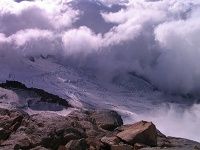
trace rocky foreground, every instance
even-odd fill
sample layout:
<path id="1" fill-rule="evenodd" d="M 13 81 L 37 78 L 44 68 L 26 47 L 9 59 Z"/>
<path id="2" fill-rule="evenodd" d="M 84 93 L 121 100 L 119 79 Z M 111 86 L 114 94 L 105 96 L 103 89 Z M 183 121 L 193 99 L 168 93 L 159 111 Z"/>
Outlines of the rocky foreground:
<path id="1" fill-rule="evenodd" d="M 200 143 L 181 138 L 167 137 L 155 128 L 157 127 L 151 122 L 142 121 L 129 125 L 123 125 L 123 121 L 121 117 L 117 112 L 110 110 L 74 110 L 69 115 L 65 116 L 58 115 L 54 113 L 49 113 L 52 111 L 60 111 L 64 109 L 68 109 L 71 107 L 66 100 L 40 89 L 33 88 L 29 88 L 17 81 L 8 81 L 5 83 L 0 84 L 0 149 L 5 150 L 49 150 L 138 150 L 136 149 L 149 150 L 165 149 L 174 150 L 185 150 L 200 149 Z M 38 114 L 31 115 L 23 111 L 27 109 L 43 111 Z M 9 106 L 16 106 L 14 107 L 7 107 Z"/>
<path id="2" fill-rule="evenodd" d="M 62 116 L 52 113 L 45 113 L 30 115 L 20 110 L 9 110 L 0 108 L 0 149 L 5 150 L 17 150 L 21 149 L 32 150 L 99 150 L 135 150 L 139 149 L 146 150 L 169 149 L 180 150 L 200 149 L 200 143 L 184 139 L 171 137 L 167 137 L 156 129 L 156 126 L 151 122 L 142 121 L 129 125 L 124 125 L 120 115 L 116 112 L 111 110 L 77 110 L 72 112 L 67 116 Z"/>

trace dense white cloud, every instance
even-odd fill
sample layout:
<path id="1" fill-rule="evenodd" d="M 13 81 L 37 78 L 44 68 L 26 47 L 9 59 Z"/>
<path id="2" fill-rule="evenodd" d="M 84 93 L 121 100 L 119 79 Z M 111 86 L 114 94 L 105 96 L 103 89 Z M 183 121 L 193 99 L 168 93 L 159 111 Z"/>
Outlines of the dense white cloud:
<path id="1" fill-rule="evenodd" d="M 0 1 L 0 46 L 4 48 L 6 42 L 8 50 L 9 44 L 12 50 L 20 52 L 23 56 L 55 55 L 59 55 L 68 59 L 72 59 L 79 64 L 79 59 L 83 56 L 87 61 L 86 65 L 93 63 L 93 68 L 109 70 L 115 73 L 117 69 L 126 72 L 134 72 L 145 77 L 153 84 L 161 89 L 172 92 L 176 92 L 185 94 L 197 92 L 200 87 L 199 79 L 200 73 L 198 67 L 200 55 L 199 42 L 198 43 L 200 28 L 199 29 L 200 21 L 198 16 L 200 11 L 200 2 L 197 0 L 188 0 L 184 1 L 172 0 L 154 1 L 156 0 L 131 0 L 127 1 L 123 0 L 116 1 L 110 0 L 111 1 L 98 0 L 104 5 L 96 4 L 92 1 L 85 2 L 77 0 L 59 0 L 55 1 L 47 0 L 26 1 L 16 2 L 12 0 Z M 117 10 L 110 9 L 112 5 L 117 3 L 124 6 Z M 103 34 L 93 30 L 96 26 L 101 27 Z M 94 19 L 97 17 L 101 19 L 101 22 Z M 87 25 L 86 20 L 91 22 Z M 70 58 L 71 55 L 78 56 Z M 89 8 L 93 5 L 93 9 Z M 85 10 L 91 10 L 86 12 Z"/>
<path id="2" fill-rule="evenodd" d="M 18 32 L 15 34 L 14 34 L 8 38 L 10 42 L 12 40 L 16 45 L 17 46 L 24 46 L 26 43 L 34 41 L 38 41 L 38 43 L 41 39 L 45 38 L 49 38 L 49 39 L 53 38 L 53 34 L 50 32 L 46 30 L 40 30 L 32 29 L 28 29 L 26 30 L 22 30 Z"/>
<path id="3" fill-rule="evenodd" d="M 25 1 L 18 3 L 11 0 L 7 1 L 0 1 L 0 20 L 1 18 L 0 27 L 0 32 L 2 32 L 6 34 L 6 35 L 10 35 L 20 30 L 34 28 L 49 30 L 57 29 L 58 30 L 71 26 L 72 24 L 77 18 L 79 14 L 79 11 L 74 10 L 66 5 L 59 3 L 55 1 L 39 1 L 31 2 Z"/>
<path id="4" fill-rule="evenodd" d="M 77 54 L 79 53 L 84 54 L 92 53 L 98 50 L 99 50 L 100 47 L 102 43 L 101 43 L 102 41 L 101 34 L 97 35 L 94 34 L 89 28 L 85 27 L 81 27 L 78 29 L 73 29 L 66 32 L 64 34 L 62 38 L 63 46 L 64 44 L 64 49 L 66 53 L 66 55 Z"/>
<path id="5" fill-rule="evenodd" d="M 161 24 L 155 29 L 155 38 L 159 43 L 161 47 L 162 53 L 157 61 L 157 65 L 153 73 L 152 78 L 155 78 L 153 82 L 166 89 L 170 89 L 170 91 L 174 91 L 178 90 L 184 92 L 184 93 L 197 92 L 200 88 L 199 76 L 200 72 L 198 64 L 200 63 L 199 59 L 200 57 L 200 43 L 198 42 L 200 31 L 200 19 L 195 17 L 190 17 L 185 20 L 181 20 L 168 22 Z M 163 82 L 157 82 L 159 78 L 164 78 Z M 160 84 L 166 85 L 164 86 Z"/>

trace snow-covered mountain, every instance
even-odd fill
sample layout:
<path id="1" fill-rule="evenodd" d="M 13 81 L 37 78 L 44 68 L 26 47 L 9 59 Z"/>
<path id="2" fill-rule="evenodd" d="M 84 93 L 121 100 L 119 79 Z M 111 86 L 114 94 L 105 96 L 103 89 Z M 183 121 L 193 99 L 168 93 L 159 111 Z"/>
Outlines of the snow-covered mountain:
<path id="1" fill-rule="evenodd" d="M 150 120 L 154 122 L 161 131 L 168 135 L 184 137 L 200 141 L 200 132 L 198 128 L 200 124 L 200 111 L 199 98 L 200 80 L 199 61 L 200 56 L 199 41 L 200 21 L 198 15 L 200 8 L 200 2 L 197 0 L 192 1 L 188 0 L 183 2 L 176 0 L 165 0 L 161 1 L 145 0 L 126 1 L 122 0 L 109 1 L 99 0 L 95 1 L 89 0 L 84 1 L 78 0 L 60 0 L 54 1 L 44 0 L 26 1 L 2 0 L 0 3 L 0 82 L 13 81 L 19 81 L 27 86 L 42 89 L 50 93 L 57 95 L 66 100 L 76 109 L 94 109 L 98 108 L 115 110 L 123 116 L 125 123 L 131 123 L 140 120 Z M 11 102 L 1 99 L 1 107 L 19 107 L 26 106 L 27 100 L 23 101 L 13 102 L 14 93 L 10 98 Z M 36 113 L 38 111 L 23 107 L 24 110 L 30 113 Z M 65 116 L 67 110 L 55 112 Z"/>

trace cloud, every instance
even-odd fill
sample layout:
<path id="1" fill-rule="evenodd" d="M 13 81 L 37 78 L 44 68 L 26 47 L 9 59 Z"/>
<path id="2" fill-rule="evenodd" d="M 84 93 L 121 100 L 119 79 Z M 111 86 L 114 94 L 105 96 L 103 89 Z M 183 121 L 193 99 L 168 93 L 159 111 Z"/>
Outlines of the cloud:
<path id="1" fill-rule="evenodd" d="M 188 0 L 184 1 L 172 0 L 154 1 L 156 0 L 132 0 L 126 1 L 122 0 L 116 1 L 111 0 L 109 1 L 100 0 L 96 2 L 92 1 L 69 0 L 45 1 L 40 0 L 32 1 L 18 1 L 8 0 L 6 1 L 0 1 L 0 47 L 4 47 L 7 42 L 6 49 L 11 49 L 14 51 L 20 52 L 22 56 L 26 56 L 55 55 L 59 62 L 65 60 L 74 62 L 79 66 L 80 62 L 83 67 L 99 70 L 98 72 L 109 72 L 111 79 L 118 72 L 124 73 L 133 72 L 145 78 L 155 86 L 162 90 L 173 93 L 186 94 L 197 94 L 200 88 L 200 84 L 199 80 L 200 72 L 198 67 L 200 54 L 198 36 L 200 31 L 198 15 L 200 11 L 200 2 L 197 0 L 192 1 Z M 113 8 L 118 5 L 118 9 Z M 83 58 L 85 63 L 81 63 Z"/>
<path id="2" fill-rule="evenodd" d="M 111 6 L 115 4 L 123 4 L 128 2 L 128 0 L 98 0 L 105 5 L 109 5 L 107 6 L 111 5 Z"/>
<path id="3" fill-rule="evenodd" d="M 22 30 L 13 35 L 9 37 L 9 41 L 12 40 L 15 44 L 17 46 L 23 46 L 27 43 L 31 41 L 38 41 L 38 42 L 43 38 L 49 38 L 49 39 L 53 38 L 53 34 L 50 32 L 46 30 L 29 29 L 28 29 L 26 30 Z"/>
<path id="4" fill-rule="evenodd" d="M 132 70 L 138 74 L 142 75 L 150 81 L 155 86 L 163 90 L 174 93 L 185 93 L 183 94 L 192 93 L 197 93 L 200 89 L 198 64 L 199 64 L 200 52 L 198 39 L 199 31 L 199 25 L 200 21 L 196 15 L 199 11 L 199 2 L 195 0 L 192 4 L 191 1 L 179 2 L 181 1 L 172 0 L 170 1 L 152 1 L 148 2 L 144 1 L 130 1 L 126 8 L 114 13 L 102 13 L 103 18 L 108 22 L 116 23 L 116 27 L 113 27 L 107 35 L 115 33 L 113 37 L 114 45 L 121 43 L 127 46 L 121 47 L 121 52 L 113 50 L 113 55 L 120 53 L 121 57 L 125 56 L 124 61 L 132 58 L 126 57 L 127 53 L 132 56 L 133 60 L 129 62 L 130 70 Z M 135 69 L 133 64 L 137 59 L 139 63 L 139 68 Z M 131 32 L 134 26 L 138 26 L 137 32 Z M 108 42 L 113 40 L 108 36 Z M 134 38 L 130 38 L 132 34 Z M 126 50 L 128 46 L 129 50 Z"/>
<path id="5" fill-rule="evenodd" d="M 180 137 L 184 138 L 188 138 L 192 140 L 199 141 L 200 141 L 200 139 L 199 134 L 200 134 L 199 130 L 197 130 L 200 124 L 200 120 L 199 122 L 200 116 L 199 117 L 200 109 L 200 105 L 198 104 L 196 104 L 187 109 L 180 108 L 179 106 L 171 105 L 170 105 L 164 109 L 162 108 L 155 110 L 152 112 L 151 113 L 140 116 L 141 117 L 144 119 L 154 122 L 159 130 L 163 132 L 165 135 L 170 136 Z M 180 125 L 181 122 L 181 127 Z"/>
<path id="6" fill-rule="evenodd" d="M 200 72 L 198 65 L 196 65 L 200 63 L 199 59 L 200 57 L 200 45 L 198 41 L 198 36 L 200 33 L 200 19 L 191 17 L 187 19 L 162 23 L 155 30 L 155 38 L 159 43 L 162 49 L 162 52 L 153 71 L 155 71 L 152 78 L 164 78 L 163 82 L 156 83 L 163 88 L 168 89 L 172 91 L 178 90 L 184 92 L 184 93 L 197 92 L 200 88 L 199 76 Z M 155 84 L 157 79 L 153 79 Z"/>
<path id="7" fill-rule="evenodd" d="M 77 54 L 82 53 L 80 54 L 85 54 L 92 53 L 99 50 L 100 47 L 102 43 L 101 44 L 102 40 L 101 34 L 97 35 L 96 35 L 88 28 L 83 26 L 77 29 L 73 29 L 68 31 L 63 34 L 62 40 L 64 48 L 66 55 Z"/>
<path id="8" fill-rule="evenodd" d="M 78 18 L 79 12 L 75 10 L 74 10 L 66 5 L 62 5 L 62 4 L 57 2 L 43 1 L 35 1 L 33 2 L 25 1 L 18 3 L 11 0 L 7 1 L 1 1 L 0 4 L 0 16 L 1 21 L 0 26 L 0 31 L 8 36 L 9 36 L 15 33 L 20 30 L 27 29 L 35 29 L 35 28 L 43 30 L 61 30 L 62 28 L 66 28 L 71 26 L 74 21 Z"/>

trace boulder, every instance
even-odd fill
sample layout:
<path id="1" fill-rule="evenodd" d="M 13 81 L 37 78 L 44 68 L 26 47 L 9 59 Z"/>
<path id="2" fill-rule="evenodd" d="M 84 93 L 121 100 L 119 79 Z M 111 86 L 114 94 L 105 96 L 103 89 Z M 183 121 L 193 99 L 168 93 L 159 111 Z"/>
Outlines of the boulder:
<path id="1" fill-rule="evenodd" d="M 120 126 L 123 124 L 123 121 L 121 117 L 116 111 L 110 110 L 98 110 L 92 111 L 93 110 L 89 111 L 90 116 L 96 124 L 100 126 L 102 129 L 109 130 L 111 131 Z"/>
<path id="2" fill-rule="evenodd" d="M 110 149 L 110 147 L 109 146 L 102 143 L 100 139 L 102 138 L 99 137 L 88 137 L 86 140 L 88 144 L 89 146 L 90 144 L 90 149 L 92 147 L 96 149 L 94 150 L 99 150 Z"/>
<path id="3" fill-rule="evenodd" d="M 66 144 L 70 141 L 73 140 L 77 140 L 81 138 L 82 137 L 74 133 L 68 133 L 65 135 L 64 136 L 62 144 Z"/>
<path id="4" fill-rule="evenodd" d="M 156 146 L 157 144 L 157 131 L 155 125 L 151 122 L 141 121 L 139 122 L 134 124 L 130 126 L 123 131 L 118 133 L 117 136 L 118 137 L 122 140 L 128 143 L 129 144 L 134 145 L 136 143 L 141 143 L 150 146 Z"/>
<path id="5" fill-rule="evenodd" d="M 86 150 L 87 148 L 87 143 L 85 139 L 81 139 L 79 140 L 72 140 L 65 145 L 65 148 L 68 150 Z"/>
<path id="6" fill-rule="evenodd" d="M 72 112 L 68 115 L 68 119 L 69 117 L 71 121 L 72 119 L 71 125 L 75 128 L 82 128 L 85 132 L 87 135 L 91 135 L 94 134 L 94 131 L 98 131 L 99 130 L 97 125 L 94 124 L 92 118 L 90 118 L 88 111 L 78 110 L 76 110 Z"/>

